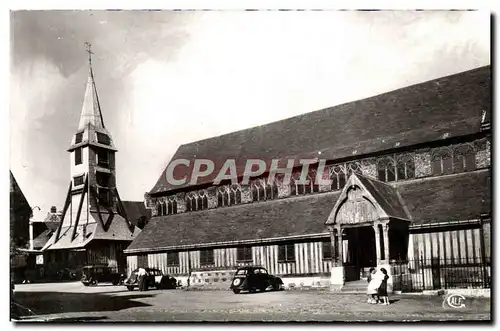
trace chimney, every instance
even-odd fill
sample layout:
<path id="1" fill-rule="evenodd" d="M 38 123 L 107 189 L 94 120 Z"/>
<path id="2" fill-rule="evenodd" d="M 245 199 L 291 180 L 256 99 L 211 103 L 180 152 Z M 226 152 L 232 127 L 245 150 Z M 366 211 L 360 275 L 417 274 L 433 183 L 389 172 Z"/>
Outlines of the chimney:
<path id="1" fill-rule="evenodd" d="M 56 206 L 52 206 L 50 210 L 50 213 L 56 213 L 57 211 L 57 210 Z"/>

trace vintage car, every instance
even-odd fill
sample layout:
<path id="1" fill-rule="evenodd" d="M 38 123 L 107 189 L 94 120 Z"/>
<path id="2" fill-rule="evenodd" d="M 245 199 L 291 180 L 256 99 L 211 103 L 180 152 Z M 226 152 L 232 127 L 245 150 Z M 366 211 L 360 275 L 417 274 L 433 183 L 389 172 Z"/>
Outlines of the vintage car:
<path id="1" fill-rule="evenodd" d="M 269 286 L 274 290 L 280 290 L 284 287 L 281 278 L 269 274 L 265 268 L 261 267 L 251 266 L 244 267 L 238 268 L 235 274 L 231 283 L 230 288 L 236 295 L 242 291 L 256 292 L 254 291 L 259 290 L 263 293 Z"/>
<path id="2" fill-rule="evenodd" d="M 117 285 L 122 284 L 125 278 L 124 274 L 119 273 L 113 271 L 113 269 L 105 265 L 93 265 L 91 266 L 86 266 L 82 268 L 82 275 L 81 282 L 86 286 L 90 285 L 95 286 L 101 283 L 112 283 L 113 285 Z"/>
<path id="3" fill-rule="evenodd" d="M 145 280 L 147 288 L 153 287 L 157 289 L 175 289 L 177 286 L 177 281 L 175 278 L 168 275 L 164 275 L 162 271 L 158 269 L 152 268 L 145 268 L 146 272 Z M 126 286 L 129 291 L 131 291 L 139 287 L 139 276 L 138 278 L 139 267 L 131 272 L 130 276 L 124 281 L 124 285 Z"/>

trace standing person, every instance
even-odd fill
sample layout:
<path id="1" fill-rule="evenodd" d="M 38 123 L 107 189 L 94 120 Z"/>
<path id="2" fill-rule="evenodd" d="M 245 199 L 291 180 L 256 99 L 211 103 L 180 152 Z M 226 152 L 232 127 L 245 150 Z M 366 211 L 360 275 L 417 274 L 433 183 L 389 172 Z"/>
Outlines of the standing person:
<path id="1" fill-rule="evenodd" d="M 372 267 L 371 269 L 370 267 L 370 274 L 368 278 L 368 282 L 367 293 L 369 296 L 368 303 L 372 303 L 374 304 L 378 303 L 379 300 L 378 295 L 378 290 L 381 284 L 382 280 L 382 279 L 376 269 Z"/>
<path id="2" fill-rule="evenodd" d="M 387 290 L 387 283 L 389 278 L 387 270 L 385 268 L 381 268 L 380 271 L 382 275 L 381 276 L 381 283 L 378 292 L 378 294 L 380 298 L 380 303 L 384 305 L 389 305 L 389 302 Z"/>
<path id="3" fill-rule="evenodd" d="M 145 282 L 146 284 L 146 270 L 143 268 L 139 268 L 138 272 L 139 284 L 139 290 L 141 291 L 145 291 L 147 286 L 146 286 Z"/>

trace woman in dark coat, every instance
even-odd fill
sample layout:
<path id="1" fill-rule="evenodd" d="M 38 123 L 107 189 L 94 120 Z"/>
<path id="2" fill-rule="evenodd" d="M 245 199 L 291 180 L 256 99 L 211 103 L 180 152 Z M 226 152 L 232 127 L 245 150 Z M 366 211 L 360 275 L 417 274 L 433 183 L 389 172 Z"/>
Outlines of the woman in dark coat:
<path id="1" fill-rule="evenodd" d="M 387 290 L 387 283 L 389 278 L 387 270 L 385 268 L 381 268 L 380 271 L 383 275 L 382 281 L 380 286 L 378 290 L 378 295 L 380 299 L 380 303 L 384 305 L 389 305 L 389 302 Z"/>

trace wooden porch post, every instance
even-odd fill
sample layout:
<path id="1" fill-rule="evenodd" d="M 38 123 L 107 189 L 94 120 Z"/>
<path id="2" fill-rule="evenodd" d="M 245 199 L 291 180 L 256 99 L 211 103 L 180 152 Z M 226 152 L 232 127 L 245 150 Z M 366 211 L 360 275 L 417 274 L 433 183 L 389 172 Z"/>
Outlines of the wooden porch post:
<path id="1" fill-rule="evenodd" d="M 379 223 L 378 222 L 374 222 L 373 228 L 374 230 L 375 239 L 376 253 L 376 261 L 377 265 L 379 265 L 381 261 L 381 252 L 380 235 L 379 226 L 378 228 Z"/>
<path id="2" fill-rule="evenodd" d="M 382 223 L 383 236 L 384 244 L 384 256 L 386 263 L 389 263 L 390 259 L 390 254 L 389 256 L 390 251 L 389 242 L 389 237 L 388 233 L 389 229 L 389 222 L 384 222 L 386 223 Z"/>
<path id="3" fill-rule="evenodd" d="M 337 235 L 338 243 L 337 241 L 338 247 L 338 266 L 343 266 L 343 239 L 342 241 L 343 230 L 345 230 L 340 227 L 337 230 Z"/>
<path id="4" fill-rule="evenodd" d="M 336 230 L 334 227 L 330 226 L 328 226 L 328 230 L 330 235 L 331 242 L 330 242 L 332 250 L 332 257 L 331 255 L 332 261 L 332 267 L 335 266 L 336 266 L 337 258 L 337 253 L 336 234 Z"/>

